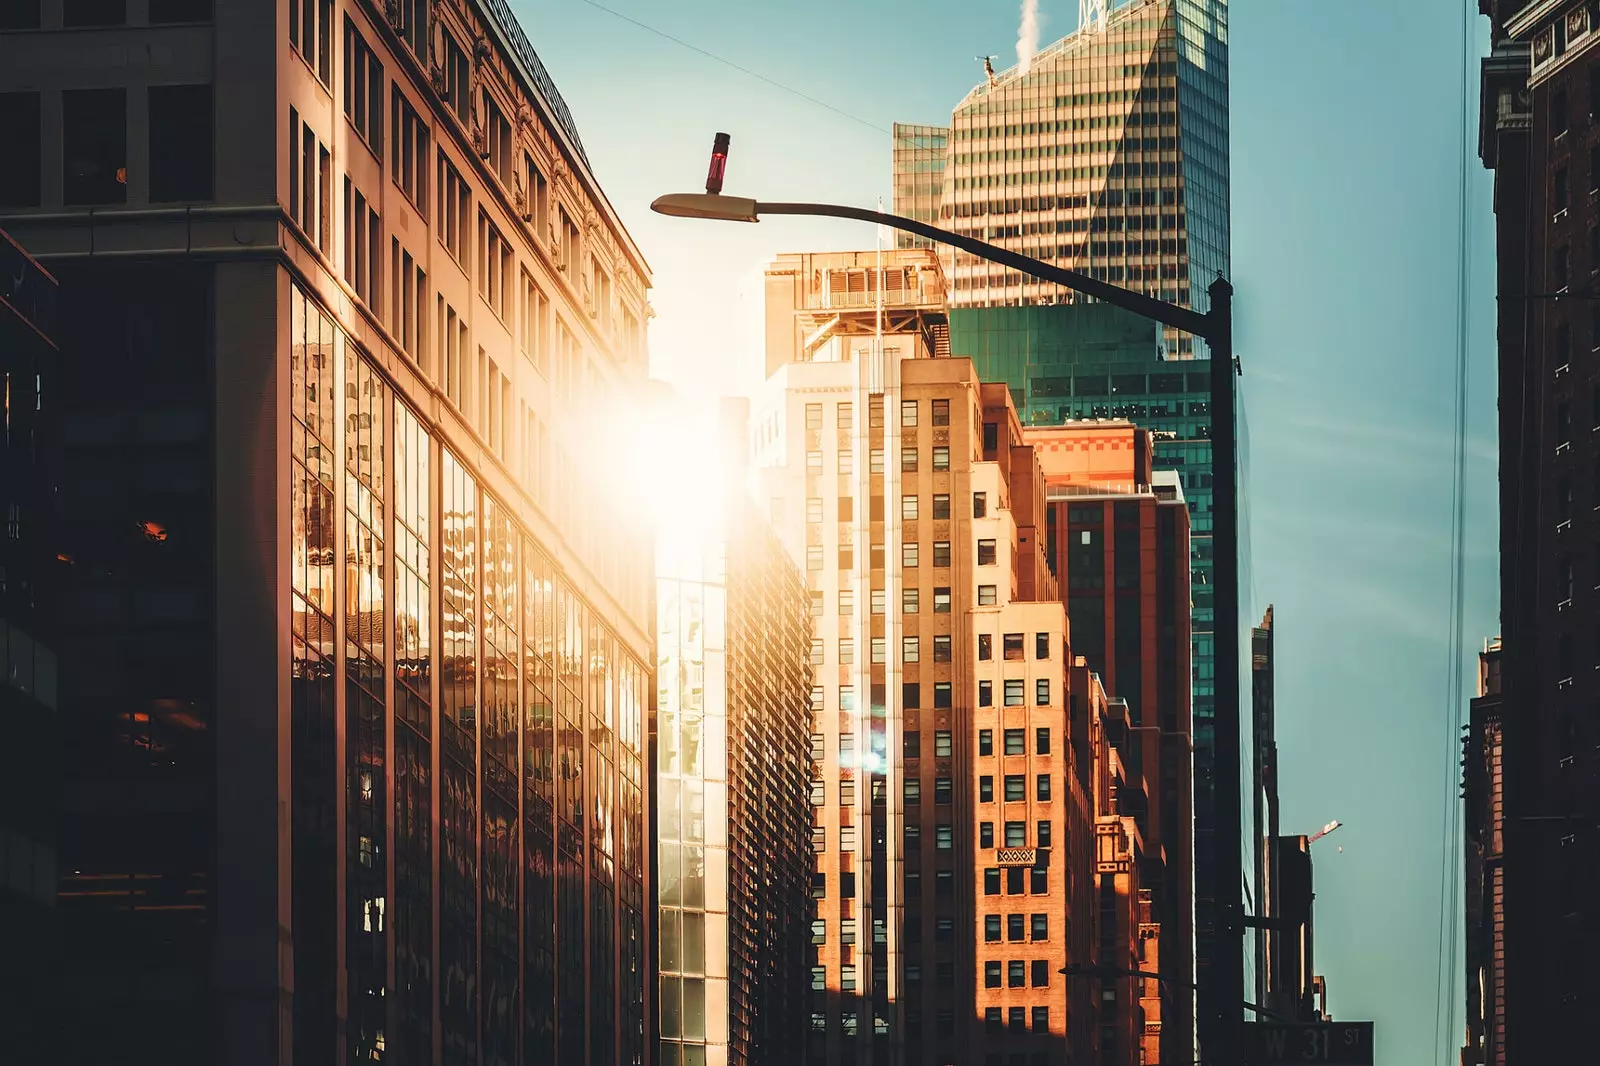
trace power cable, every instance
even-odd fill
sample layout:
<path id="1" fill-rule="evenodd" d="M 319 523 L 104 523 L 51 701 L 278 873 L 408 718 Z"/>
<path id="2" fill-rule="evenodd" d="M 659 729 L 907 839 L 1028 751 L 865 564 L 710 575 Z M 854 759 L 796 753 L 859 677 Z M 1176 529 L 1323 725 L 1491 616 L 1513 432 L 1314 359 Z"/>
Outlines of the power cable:
<path id="1" fill-rule="evenodd" d="M 727 59 L 656 27 L 643 22 L 594 0 L 581 0 L 587 5 L 746 75 L 847 119 L 882 133 L 891 133 L 885 127 L 835 106 L 765 75 Z"/>

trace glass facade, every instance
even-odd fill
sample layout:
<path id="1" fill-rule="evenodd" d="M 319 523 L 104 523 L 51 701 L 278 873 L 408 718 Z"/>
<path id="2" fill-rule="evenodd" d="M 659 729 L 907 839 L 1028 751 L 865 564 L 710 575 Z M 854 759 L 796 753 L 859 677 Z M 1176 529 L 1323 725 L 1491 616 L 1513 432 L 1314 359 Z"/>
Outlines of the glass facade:
<path id="1" fill-rule="evenodd" d="M 360 350 L 313 301 L 295 287 L 289 317 L 292 410 L 290 552 L 295 635 L 290 669 L 296 1061 L 332 1061 L 340 1027 L 337 987 L 341 961 L 349 979 L 343 1033 L 348 1061 L 429 1061 L 436 1015 L 444 1063 L 637 1062 L 643 1062 L 646 669 L 560 571 L 547 551 L 393 392 Z M 337 930 L 341 897 L 345 918 L 342 950 Z M 341 886 L 338 840 L 346 842 Z"/>

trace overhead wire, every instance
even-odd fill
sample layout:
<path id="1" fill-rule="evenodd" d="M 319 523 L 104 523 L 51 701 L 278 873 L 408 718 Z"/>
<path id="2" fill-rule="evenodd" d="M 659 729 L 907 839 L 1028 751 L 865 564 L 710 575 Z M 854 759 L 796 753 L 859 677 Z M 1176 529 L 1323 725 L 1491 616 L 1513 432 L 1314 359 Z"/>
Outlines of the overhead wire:
<path id="1" fill-rule="evenodd" d="M 838 107 L 809 94 L 726 58 L 594 0 L 580 0 L 585 4 L 618 19 L 757 80 L 851 121 L 883 133 L 891 132 L 888 128 Z"/>
<path id="2" fill-rule="evenodd" d="M 1472 73 L 1474 66 L 1473 7 L 1463 4 L 1461 42 L 1460 140 L 1458 158 L 1458 248 L 1456 300 L 1452 476 L 1450 506 L 1450 561 L 1446 663 L 1443 811 L 1440 847 L 1440 878 L 1433 1062 L 1443 1065 L 1452 1057 L 1449 1050 L 1456 1019 L 1458 979 L 1456 957 L 1461 928 L 1455 919 L 1463 874 L 1459 846 L 1463 805 L 1457 791 L 1457 759 L 1465 695 L 1461 657 L 1465 647 L 1465 543 L 1466 431 L 1468 404 L 1468 338 L 1471 272 L 1470 212 L 1469 208 L 1470 134 L 1473 110 Z"/>

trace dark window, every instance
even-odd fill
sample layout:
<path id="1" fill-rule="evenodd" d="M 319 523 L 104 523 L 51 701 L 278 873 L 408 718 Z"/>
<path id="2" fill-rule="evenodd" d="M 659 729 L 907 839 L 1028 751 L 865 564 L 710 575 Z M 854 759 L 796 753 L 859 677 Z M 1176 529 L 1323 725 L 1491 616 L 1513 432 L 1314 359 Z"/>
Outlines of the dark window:
<path id="1" fill-rule="evenodd" d="M 948 805 L 952 803 L 952 779 L 948 776 L 935 778 L 935 804 Z"/>
<path id="2" fill-rule="evenodd" d="M 1050 658 L 1050 635 L 1046 632 L 1036 633 L 1035 658 L 1041 660 Z"/>
<path id="3" fill-rule="evenodd" d="M 1018 942 L 1025 940 L 1026 930 L 1025 917 L 1021 914 L 1008 914 L 1006 918 L 1006 937 L 1008 941 Z"/>
<path id="4" fill-rule="evenodd" d="M 1050 733 L 1049 727 L 1038 727 L 1036 730 L 1036 754 L 1041 755 L 1049 755 L 1051 750 Z"/>
<path id="5" fill-rule="evenodd" d="M 1009 960 L 1007 966 L 1007 986 L 1013 988 L 1025 987 L 1026 972 L 1024 960 Z"/>
<path id="6" fill-rule="evenodd" d="M 1554 282 L 1557 289 L 1564 289 L 1570 284 L 1571 276 L 1571 251 L 1569 246 L 1563 245 L 1555 250 L 1553 268 Z"/>
<path id="7" fill-rule="evenodd" d="M 1047 774 L 1038 774 L 1036 777 L 1036 799 L 1040 801 L 1048 801 L 1052 798 L 1051 777 Z"/>
<path id="8" fill-rule="evenodd" d="M 986 961 L 984 965 L 985 969 L 985 988 L 1001 988 L 1001 965 L 999 961 Z M 1000 1014 L 1000 1008 L 991 1008 L 993 1012 L 994 1022 L 998 1025 Z"/>
<path id="9" fill-rule="evenodd" d="M 952 687 L 950 682 L 934 682 L 934 709 L 948 709 L 952 707 Z"/>
<path id="10" fill-rule="evenodd" d="M 993 731 L 990 729 L 983 729 L 979 731 L 979 754 L 982 756 L 991 756 L 993 753 Z"/>
<path id="11" fill-rule="evenodd" d="M 992 681 L 986 680 L 980 680 L 978 683 L 978 706 L 983 707 L 993 706 Z"/>
<path id="12" fill-rule="evenodd" d="M 40 94 L 36 92 L 0 93 L 0 144 L 5 145 L 9 157 L 5 165 L 0 167 L 0 207 L 35 207 L 41 203 L 41 123 Z"/>
<path id="13" fill-rule="evenodd" d="M 1047 987 L 1049 983 L 1049 961 L 1042 959 L 1032 960 L 1031 973 L 1031 986 L 1036 987 Z"/>
<path id="14" fill-rule="evenodd" d="M 126 7 L 125 0 L 65 0 L 63 7 L 63 26 L 68 27 L 94 27 L 123 25 L 126 21 Z"/>
<path id="15" fill-rule="evenodd" d="M 1002 939 L 1001 916 L 996 914 L 985 915 L 985 942 L 998 942 Z"/>
<path id="16" fill-rule="evenodd" d="M 983 447 L 986 453 L 996 450 L 998 445 L 998 423 L 986 422 L 983 425 Z"/>
<path id="17" fill-rule="evenodd" d="M 932 501 L 932 517 L 936 520 L 948 520 L 951 516 L 950 496 L 946 494 L 934 494 Z"/>
<path id="18" fill-rule="evenodd" d="M 126 203 L 126 148 L 127 114 L 125 89 L 114 89 L 69 90 L 63 91 L 63 192 L 66 205 Z"/>
<path id="19" fill-rule="evenodd" d="M 1567 209 L 1569 205 L 1569 185 L 1567 168 L 1562 167 L 1555 170 L 1553 174 L 1553 209 L 1558 212 Z"/>
<path id="20" fill-rule="evenodd" d="M 211 21 L 212 16 L 212 0 L 149 0 L 149 23 L 154 24 L 195 23 Z"/>
<path id="21" fill-rule="evenodd" d="M 902 457 L 901 468 L 902 472 L 916 472 L 918 469 L 918 454 L 915 446 L 907 446 L 902 448 Z"/>
<path id="22" fill-rule="evenodd" d="M 203 201 L 213 198 L 213 118 L 212 87 L 208 85 L 175 85 L 149 87 L 149 132 L 150 202 Z"/>
<path id="23" fill-rule="evenodd" d="M 908 730 L 904 732 L 903 743 L 904 758 L 920 758 L 920 732 L 916 730 Z"/>
<path id="24" fill-rule="evenodd" d="M 932 405 L 931 424 L 936 427 L 949 426 L 950 401 L 946 399 L 935 399 L 931 401 Z"/>
<path id="25" fill-rule="evenodd" d="M 1000 869 L 996 867 L 984 868 L 984 895 L 1000 895 L 1001 885 Z"/>
<path id="26" fill-rule="evenodd" d="M 1020 895 L 1025 893 L 1025 876 L 1027 868 L 1020 866 L 1006 867 L 1006 895 Z"/>
<path id="27" fill-rule="evenodd" d="M 979 660 L 992 660 L 992 635 L 987 633 L 978 635 L 978 656 Z"/>
<path id="28" fill-rule="evenodd" d="M 992 822 L 988 821 L 980 822 L 980 848 L 990 848 L 994 847 L 994 826 Z"/>
<path id="29" fill-rule="evenodd" d="M 817 872 L 812 874 L 812 883 L 811 894 L 813 898 L 825 898 L 826 894 L 826 873 Z"/>
<path id="30" fill-rule="evenodd" d="M 949 568 L 951 564 L 951 546 L 949 541 L 933 543 L 933 567 L 938 568 Z"/>
<path id="31" fill-rule="evenodd" d="M 997 548 L 996 539 L 980 539 L 977 543 L 977 565 L 993 565 L 996 561 Z"/>
<path id="32" fill-rule="evenodd" d="M 933 609 L 934 613 L 951 613 L 951 591 L 949 587 L 934 587 L 934 604 Z"/>
<path id="33" fill-rule="evenodd" d="M 5 0 L 0 6 L 0 30 L 37 29 L 41 24 L 41 0 Z"/>
<path id="34" fill-rule="evenodd" d="M 1006 774 L 1004 778 L 1004 797 L 1006 802 L 1020 802 L 1025 800 L 1025 774 Z"/>
<path id="35" fill-rule="evenodd" d="M 1006 848 L 1021 848 L 1026 847 L 1026 822 L 1018 820 L 1004 822 L 1004 839 Z"/>
<path id="36" fill-rule="evenodd" d="M 1050 1010 L 1048 1006 L 1036 1006 L 1031 1009 L 1032 1013 L 1032 1027 L 1035 1032 L 1049 1032 L 1049 1016 Z"/>
<path id="37" fill-rule="evenodd" d="M 1048 867 L 1032 867 L 1030 871 L 1030 893 L 1037 895 L 1048 893 Z M 1020 873 L 1021 867 L 1015 867 Z"/>
<path id="38" fill-rule="evenodd" d="M 986 494 L 982 492 L 975 492 L 973 495 L 973 518 L 980 518 L 986 517 L 987 510 L 986 503 Z"/>
<path id="39" fill-rule="evenodd" d="M 1036 705 L 1041 706 L 1047 706 L 1050 702 L 1050 680 L 1046 678 L 1040 678 L 1036 680 Z"/>
<path id="40" fill-rule="evenodd" d="M 994 798 L 994 780 L 992 775 L 981 775 L 979 779 L 979 798 L 980 802 L 992 802 Z"/>
<path id="41" fill-rule="evenodd" d="M 903 709 L 920 709 L 920 683 L 903 683 Z"/>
<path id="42" fill-rule="evenodd" d="M 1012 661 L 1020 661 L 1024 659 L 1023 642 L 1023 633 L 1008 633 L 1003 635 L 1003 658 Z"/>
<path id="43" fill-rule="evenodd" d="M 1048 940 L 1048 913 L 1033 913 L 1031 917 L 1031 939 L 1035 941 L 1043 941 Z"/>

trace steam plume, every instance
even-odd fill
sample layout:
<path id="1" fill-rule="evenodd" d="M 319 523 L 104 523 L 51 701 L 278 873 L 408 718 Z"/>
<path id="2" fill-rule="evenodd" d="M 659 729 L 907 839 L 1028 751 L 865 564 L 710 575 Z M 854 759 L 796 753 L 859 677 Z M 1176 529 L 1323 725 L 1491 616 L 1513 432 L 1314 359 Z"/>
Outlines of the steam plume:
<path id="1" fill-rule="evenodd" d="M 1018 62 L 1017 77 L 1027 76 L 1039 42 L 1038 0 L 1023 0 L 1021 8 L 1021 17 L 1016 48 Z"/>

